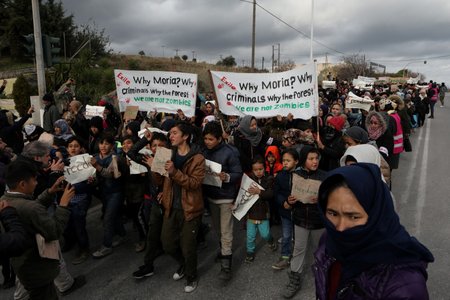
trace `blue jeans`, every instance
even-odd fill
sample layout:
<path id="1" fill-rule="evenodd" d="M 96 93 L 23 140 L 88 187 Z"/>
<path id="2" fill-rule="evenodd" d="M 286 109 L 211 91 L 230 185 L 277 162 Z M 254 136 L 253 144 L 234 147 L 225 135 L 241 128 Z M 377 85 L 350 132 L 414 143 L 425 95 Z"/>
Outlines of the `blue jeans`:
<path id="1" fill-rule="evenodd" d="M 437 101 L 430 101 L 430 117 L 434 117 L 434 108 Z"/>
<path id="2" fill-rule="evenodd" d="M 103 246 L 108 247 L 112 247 L 112 241 L 115 234 L 117 234 L 120 236 L 125 236 L 126 232 L 124 227 L 121 221 L 120 214 L 121 209 L 123 206 L 123 197 L 121 192 L 115 192 L 117 193 L 106 194 L 106 192 L 103 196 L 104 214 L 103 224 L 104 222 L 104 231 Z"/>
<path id="3" fill-rule="evenodd" d="M 255 224 L 254 220 L 247 219 L 247 253 L 255 253 L 255 249 L 256 247 L 255 243 L 256 237 L 258 231 L 263 239 L 269 242 L 273 240 L 270 230 L 269 220 L 262 220 L 261 219 L 260 224 Z"/>
<path id="4" fill-rule="evenodd" d="M 281 256 L 284 257 L 290 257 L 292 252 L 292 245 L 293 225 L 292 221 L 290 218 L 286 218 L 282 216 L 281 218 L 282 230 Z"/>
<path id="5" fill-rule="evenodd" d="M 89 249 L 89 241 L 88 234 L 86 228 L 86 217 L 89 206 L 90 206 L 91 198 L 88 194 L 83 198 L 78 201 L 79 202 L 69 204 L 69 208 L 71 211 L 69 222 L 67 228 L 68 234 L 74 234 L 75 241 L 79 244 L 80 249 L 85 250 Z"/>

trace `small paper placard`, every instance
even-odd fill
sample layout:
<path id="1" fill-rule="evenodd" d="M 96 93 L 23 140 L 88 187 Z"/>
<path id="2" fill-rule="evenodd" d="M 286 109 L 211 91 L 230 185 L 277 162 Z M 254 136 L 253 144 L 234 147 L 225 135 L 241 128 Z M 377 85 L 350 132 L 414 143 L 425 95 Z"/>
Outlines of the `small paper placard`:
<path id="1" fill-rule="evenodd" d="M 297 200 L 301 202 L 306 204 L 311 203 L 316 203 L 317 201 L 319 188 L 321 183 L 321 181 L 310 179 L 306 179 L 302 177 L 297 174 L 293 174 L 292 181 L 292 188 L 291 195 L 295 196 Z"/>
<path id="2" fill-rule="evenodd" d="M 139 106 L 127 106 L 124 113 L 124 120 L 135 120 L 137 116 L 137 114 L 139 110 Z"/>
<path id="3" fill-rule="evenodd" d="M 168 177 L 168 173 L 165 169 L 165 165 L 167 161 L 171 160 L 172 155 L 172 151 L 173 150 L 162 147 L 158 147 L 155 154 L 152 164 L 151 170 L 160 174 L 163 176 Z"/>
<path id="4" fill-rule="evenodd" d="M 223 186 L 222 185 L 222 181 L 218 175 L 222 170 L 222 165 L 213 161 L 205 159 L 205 164 L 206 174 L 202 184 L 209 185 L 219 187 Z"/>
<path id="5" fill-rule="evenodd" d="M 234 217 L 240 220 L 246 215 L 248 211 L 254 204 L 259 198 L 259 194 L 249 194 L 248 189 L 252 186 L 256 186 L 263 191 L 265 189 L 257 183 L 244 173 L 243 175 L 240 189 L 234 205 L 232 209 L 232 213 Z"/>

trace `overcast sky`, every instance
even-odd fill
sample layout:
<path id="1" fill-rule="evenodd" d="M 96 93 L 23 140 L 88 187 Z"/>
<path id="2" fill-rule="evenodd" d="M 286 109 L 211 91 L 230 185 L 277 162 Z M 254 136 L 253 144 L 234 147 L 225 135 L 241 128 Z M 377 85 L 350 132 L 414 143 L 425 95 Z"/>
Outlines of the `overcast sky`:
<path id="1" fill-rule="evenodd" d="M 252 3 L 236 0 L 81 0 L 73 1 L 63 0 L 66 12 L 74 14 L 76 24 L 95 23 L 98 28 L 104 28 L 111 41 L 111 48 L 116 52 L 127 54 L 136 54 L 142 49 L 147 55 L 158 56 L 174 56 L 177 48 L 180 56 L 186 54 L 192 60 L 193 50 L 198 61 L 217 62 L 221 57 L 232 55 L 238 64 L 251 65 L 251 43 Z M 314 39 L 320 43 L 314 43 L 314 58 L 323 63 L 327 52 L 329 62 L 338 62 L 344 55 L 365 54 L 366 60 L 386 65 L 388 72 L 395 72 L 405 67 L 413 71 L 424 73 L 428 80 L 432 79 L 439 82 L 447 82 L 450 78 L 450 1 L 444 0 L 413 1 L 407 0 L 379 0 L 375 1 L 355 0 L 314 0 Z M 266 12 L 260 7 L 256 8 L 256 65 L 260 68 L 262 57 L 265 57 L 265 68 L 271 68 L 272 45 L 281 44 L 281 61 L 292 60 L 299 64 L 309 62 L 310 40 Z M 311 0 L 258 0 L 258 4 L 280 18 L 291 26 L 309 36 L 311 17 Z"/>

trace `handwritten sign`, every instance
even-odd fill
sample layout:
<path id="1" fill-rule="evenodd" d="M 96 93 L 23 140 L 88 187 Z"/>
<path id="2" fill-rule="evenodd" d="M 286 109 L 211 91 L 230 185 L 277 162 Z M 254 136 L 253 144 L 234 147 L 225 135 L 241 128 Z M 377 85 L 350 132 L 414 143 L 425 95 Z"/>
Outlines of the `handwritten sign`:
<path id="1" fill-rule="evenodd" d="M 90 161 L 92 156 L 88 154 L 83 154 L 81 155 L 74 156 L 70 158 L 70 165 L 64 167 L 64 172 L 65 180 L 71 184 L 75 184 L 86 180 L 90 177 L 94 176 L 97 170 L 91 165 Z"/>
<path id="2" fill-rule="evenodd" d="M 125 120 L 135 120 L 137 116 L 137 114 L 139 110 L 139 106 L 127 106 L 125 110 L 124 117 Z"/>
<path id="3" fill-rule="evenodd" d="M 91 119 L 92 117 L 99 116 L 103 118 L 103 114 L 105 107 L 103 106 L 96 106 L 86 105 L 86 109 L 85 118 L 87 119 Z"/>
<path id="4" fill-rule="evenodd" d="M 375 101 L 367 97 L 362 98 L 355 95 L 351 92 L 350 92 L 345 102 L 345 107 L 351 109 L 349 108 L 361 109 L 367 111 L 369 111 L 371 107 L 374 102 Z"/>
<path id="5" fill-rule="evenodd" d="M 139 106 L 139 110 L 144 111 L 150 111 L 155 109 L 159 112 L 172 113 L 176 114 L 180 108 L 186 116 L 191 117 L 195 115 L 195 107 L 197 92 L 197 74 L 174 72 L 145 71 L 127 70 L 114 70 L 115 81 L 120 110 L 125 112 L 125 108 L 130 105 L 135 106 Z"/>
<path id="6" fill-rule="evenodd" d="M 161 174 L 163 176 L 168 177 L 168 173 L 165 169 L 165 165 L 167 161 L 171 160 L 172 152 L 172 151 L 173 150 L 162 147 L 158 147 L 155 154 L 152 164 L 151 170 L 154 172 Z"/>
<path id="7" fill-rule="evenodd" d="M 222 185 L 222 181 L 219 177 L 218 175 L 222 170 L 222 165 L 218 163 L 214 162 L 210 160 L 205 160 L 205 165 L 206 173 L 205 177 L 203 181 L 203 184 L 208 185 L 219 187 L 223 186 Z"/>
<path id="8" fill-rule="evenodd" d="M 315 64 L 309 64 L 286 72 L 272 73 L 238 73 L 210 71 L 220 110 L 224 115 L 237 115 L 239 116 L 250 115 L 260 118 L 273 117 L 278 115 L 287 116 L 290 112 L 295 118 L 308 119 L 317 115 L 318 107 L 317 76 Z"/>
<path id="9" fill-rule="evenodd" d="M 335 89 L 336 87 L 336 82 L 334 81 L 324 81 L 326 80 L 322 81 L 322 87 L 325 89 L 329 88 L 331 89 Z"/>
<path id="10" fill-rule="evenodd" d="M 259 194 L 249 194 L 248 189 L 252 186 L 257 186 L 261 191 L 265 189 L 257 183 L 244 173 L 243 175 L 240 189 L 234 205 L 232 209 L 232 213 L 236 219 L 240 220 L 246 215 L 248 211 L 254 204 L 259 198 Z"/>
<path id="11" fill-rule="evenodd" d="M 306 179 L 296 174 L 293 174 L 292 181 L 292 188 L 291 195 L 295 196 L 297 200 L 301 202 L 306 204 L 311 203 L 316 203 L 317 201 L 319 188 L 321 183 L 321 181 L 310 179 Z"/>

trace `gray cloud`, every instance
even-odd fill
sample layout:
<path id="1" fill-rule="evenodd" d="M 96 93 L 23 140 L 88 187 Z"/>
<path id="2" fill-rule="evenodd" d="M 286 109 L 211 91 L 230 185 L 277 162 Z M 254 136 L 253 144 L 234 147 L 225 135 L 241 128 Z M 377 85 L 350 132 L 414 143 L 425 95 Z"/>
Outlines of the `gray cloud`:
<path id="1" fill-rule="evenodd" d="M 106 0 L 82 0 L 76 1 L 62 0 L 68 13 L 73 13 L 78 24 L 95 22 L 99 28 L 104 28 L 110 37 L 112 48 L 117 52 L 135 54 L 141 50 L 156 56 L 161 56 L 164 45 L 165 56 L 174 55 L 176 47 L 182 53 L 191 56 L 191 52 L 195 50 L 197 59 L 212 62 L 218 61 L 220 55 L 233 55 L 239 63 L 243 60 L 249 63 L 251 52 L 251 26 L 252 4 L 237 0 L 136 0 L 132 1 Z M 449 75 L 449 58 L 433 59 L 433 57 L 446 55 L 450 45 L 450 20 L 448 16 L 450 12 L 450 2 L 442 0 L 431 0 L 420 3 L 405 0 L 387 1 L 334 0 L 336 1 L 314 1 L 315 8 L 314 21 L 314 37 L 329 47 L 343 52 L 347 54 L 362 53 L 366 54 L 367 59 L 386 64 L 388 71 L 396 71 L 409 63 L 411 59 L 427 59 L 426 65 L 419 61 L 410 63 L 411 69 L 425 73 L 429 77 L 443 82 Z M 257 7 L 256 54 L 258 63 L 263 55 L 266 59 L 266 63 L 270 63 L 273 44 L 281 43 L 281 56 L 283 60 L 291 59 L 300 64 L 309 61 L 309 40 L 271 16 L 261 9 Z M 262 0 L 258 3 L 304 33 L 309 34 L 311 1 L 285 0 L 272 1 Z M 326 52 L 330 61 L 338 61 L 342 55 L 315 43 L 314 47 L 315 57 L 320 61 L 324 61 Z"/>

